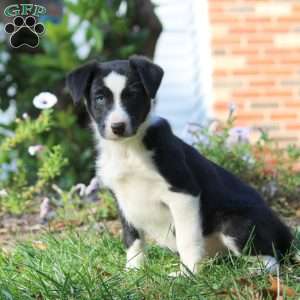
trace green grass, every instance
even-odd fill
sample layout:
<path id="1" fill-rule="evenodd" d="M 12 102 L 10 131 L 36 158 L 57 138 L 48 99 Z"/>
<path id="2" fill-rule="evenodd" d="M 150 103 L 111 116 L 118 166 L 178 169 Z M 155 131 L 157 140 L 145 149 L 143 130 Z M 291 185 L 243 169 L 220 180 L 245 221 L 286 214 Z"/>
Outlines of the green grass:
<path id="1" fill-rule="evenodd" d="M 225 299 L 254 299 L 255 295 L 269 286 L 269 275 L 263 272 L 258 275 L 252 275 L 248 270 L 256 264 L 244 257 L 240 258 L 229 257 L 208 260 L 201 264 L 201 270 L 197 275 L 189 278 L 169 278 L 168 273 L 177 270 L 179 261 L 177 257 L 168 251 L 152 245 L 148 246 L 147 262 L 141 270 L 124 272 L 125 258 L 125 252 L 120 240 L 106 233 L 100 235 L 93 228 L 84 232 L 67 231 L 59 235 L 45 234 L 39 237 L 39 243 L 29 242 L 18 244 L 11 254 L 0 252 L 0 299 L 19 299 L 23 300 L 30 299 L 136 299 Z M 280 272 L 280 277 L 283 283 L 292 288 L 300 295 L 300 268 L 296 266 L 282 266 Z M 272 299 L 264 290 L 264 299 Z"/>

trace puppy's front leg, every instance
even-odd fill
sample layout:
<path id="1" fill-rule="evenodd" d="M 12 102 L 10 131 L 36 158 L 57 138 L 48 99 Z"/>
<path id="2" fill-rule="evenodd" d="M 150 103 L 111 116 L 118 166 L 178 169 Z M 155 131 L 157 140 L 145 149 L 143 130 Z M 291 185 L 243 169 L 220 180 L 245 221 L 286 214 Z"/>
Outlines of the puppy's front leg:
<path id="1" fill-rule="evenodd" d="M 192 273 L 197 273 L 197 265 L 203 256 L 204 252 L 204 241 L 202 233 L 200 212 L 199 205 L 200 205 L 199 196 L 197 197 L 180 193 L 173 193 L 172 199 L 169 199 L 167 203 L 171 211 L 175 227 L 177 249 L 179 253 L 182 264 L 181 269 L 182 273 L 187 274 L 187 267 Z"/>
<path id="2" fill-rule="evenodd" d="M 126 268 L 126 270 L 133 269 L 138 269 L 144 262 L 145 255 L 144 254 L 144 238 L 141 233 L 136 230 L 133 226 L 129 224 L 122 214 L 121 210 L 119 213 L 123 229 L 123 240 L 125 245 L 127 249 Z"/>

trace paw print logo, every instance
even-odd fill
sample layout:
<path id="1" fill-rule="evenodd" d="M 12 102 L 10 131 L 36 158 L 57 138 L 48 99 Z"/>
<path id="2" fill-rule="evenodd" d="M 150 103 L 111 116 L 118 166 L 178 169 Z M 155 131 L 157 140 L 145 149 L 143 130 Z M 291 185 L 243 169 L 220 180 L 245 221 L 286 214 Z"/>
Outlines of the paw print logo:
<path id="1" fill-rule="evenodd" d="M 33 48 L 38 47 L 39 43 L 40 36 L 44 33 L 45 29 L 44 25 L 41 23 L 37 23 L 35 18 L 32 16 L 28 16 L 24 19 L 21 15 L 14 18 L 12 23 L 7 23 L 4 29 L 7 34 L 11 34 L 10 39 L 10 43 L 13 48 L 18 48 L 22 46 L 27 46 Z"/>

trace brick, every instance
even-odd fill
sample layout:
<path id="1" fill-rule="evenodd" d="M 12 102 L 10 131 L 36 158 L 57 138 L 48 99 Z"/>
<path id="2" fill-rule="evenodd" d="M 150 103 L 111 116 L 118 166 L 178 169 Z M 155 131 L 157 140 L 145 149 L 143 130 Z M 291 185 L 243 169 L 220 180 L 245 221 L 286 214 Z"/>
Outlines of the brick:
<path id="1" fill-rule="evenodd" d="M 278 47 L 285 48 L 299 47 L 300 49 L 300 33 L 298 34 L 294 33 L 290 33 L 288 34 L 278 34 L 274 36 L 274 45 Z M 300 18 L 299 21 L 300 23 Z"/>
<path id="2" fill-rule="evenodd" d="M 291 108 L 298 108 L 299 110 L 300 106 L 300 100 L 298 101 L 286 101 L 285 103 L 286 107 Z"/>
<path id="3" fill-rule="evenodd" d="M 229 31 L 229 26 L 227 26 L 223 24 L 221 25 L 216 25 L 212 26 L 211 31 L 211 35 L 215 38 L 219 37 L 223 37 L 227 35 Z"/>
<path id="4" fill-rule="evenodd" d="M 237 17 L 227 16 L 212 16 L 210 19 L 211 23 L 214 24 L 227 24 L 225 25 L 231 24 L 235 24 L 239 22 L 239 19 Z"/>
<path id="5" fill-rule="evenodd" d="M 266 48 L 264 49 L 264 53 L 267 55 L 275 55 L 279 56 L 294 55 L 298 55 L 300 52 L 300 46 L 299 49 L 295 48 L 280 48 L 274 47 L 272 48 Z"/>
<path id="6" fill-rule="evenodd" d="M 231 91 L 229 89 L 223 88 L 218 88 L 213 91 L 214 97 L 214 98 L 219 99 L 230 99 L 231 97 Z"/>
<path id="7" fill-rule="evenodd" d="M 293 3 L 285 1 L 287 2 L 274 3 L 276 2 L 268 3 L 257 3 L 255 7 L 256 16 L 264 16 L 262 17 L 269 16 L 274 17 L 283 16 L 287 16 L 291 14 L 292 10 L 292 4 Z"/>
<path id="8" fill-rule="evenodd" d="M 260 74 L 260 72 L 255 68 L 256 69 L 250 68 L 244 68 L 246 69 L 239 70 L 235 70 L 231 73 L 233 73 L 233 75 L 240 76 L 251 76 Z"/>
<path id="9" fill-rule="evenodd" d="M 291 71 L 291 68 L 286 68 L 274 66 L 265 66 L 263 70 L 263 74 L 268 75 L 276 76 L 291 75 L 294 73 L 292 69 Z"/>
<path id="10" fill-rule="evenodd" d="M 254 80 L 249 82 L 249 85 L 255 87 L 269 87 L 274 86 L 276 82 L 274 81 L 276 80 Z"/>
<path id="11" fill-rule="evenodd" d="M 211 15 L 213 14 L 217 14 L 224 13 L 224 7 L 220 6 L 221 7 L 209 7 L 209 11 Z"/>
<path id="12" fill-rule="evenodd" d="M 257 58 L 255 59 L 251 58 L 247 60 L 247 63 L 251 65 L 273 65 L 275 61 L 273 61 L 275 60 L 271 58 L 257 59 Z"/>
<path id="13" fill-rule="evenodd" d="M 269 34 L 280 33 L 287 33 L 292 30 L 291 29 L 290 26 L 284 25 L 279 23 L 275 26 L 264 26 L 257 31 L 260 33 L 265 33 Z"/>
<path id="14" fill-rule="evenodd" d="M 280 126 L 273 123 L 271 124 L 262 124 L 259 126 L 254 126 L 253 130 L 254 129 L 259 130 L 259 131 L 262 130 L 268 132 L 275 132 L 280 130 Z"/>
<path id="15" fill-rule="evenodd" d="M 283 86 L 293 86 L 300 87 L 300 77 L 299 80 L 283 80 L 279 83 Z"/>
<path id="16" fill-rule="evenodd" d="M 241 27 L 235 27 L 229 30 L 229 33 L 232 34 L 252 34 L 257 33 L 257 29 L 253 27 L 245 26 Z"/>
<path id="17" fill-rule="evenodd" d="M 274 113 L 272 114 L 271 115 L 271 120 L 277 121 L 284 120 L 282 121 L 286 120 L 295 119 L 297 118 L 297 114 L 295 113 Z"/>
<path id="18" fill-rule="evenodd" d="M 258 121 L 262 121 L 264 119 L 264 115 L 260 113 L 241 113 L 236 116 L 236 122 L 248 121 L 251 122 Z"/>
<path id="19" fill-rule="evenodd" d="M 271 18 L 269 17 L 262 17 L 252 16 L 254 17 L 250 16 L 252 17 L 246 17 L 245 20 L 246 23 L 255 23 L 259 24 L 264 23 L 269 23 L 271 22 Z"/>
<path id="20" fill-rule="evenodd" d="M 246 60 L 244 57 L 232 56 L 226 55 L 228 56 L 222 57 L 214 57 L 213 62 L 214 67 L 217 67 L 223 69 L 231 70 L 236 69 L 240 69 L 246 66 Z"/>
<path id="21" fill-rule="evenodd" d="M 270 90 L 266 90 L 263 94 L 263 96 L 272 97 L 292 97 L 293 93 L 289 90 L 288 91 L 284 90 L 276 90 L 272 89 Z"/>
<path id="22" fill-rule="evenodd" d="M 216 49 L 212 51 L 212 55 L 215 56 L 225 56 L 227 53 L 228 52 L 224 49 Z"/>
<path id="23" fill-rule="evenodd" d="M 228 8 L 228 12 L 232 13 L 245 14 L 253 13 L 255 10 L 253 5 L 248 5 L 245 3 L 241 4 L 233 5 L 232 7 Z"/>
<path id="24" fill-rule="evenodd" d="M 213 105 L 214 110 L 221 111 L 228 111 L 228 102 L 222 101 L 216 101 Z"/>
<path id="25" fill-rule="evenodd" d="M 221 46 L 219 45 L 223 46 L 227 44 L 227 45 L 230 44 L 240 44 L 240 39 L 239 37 L 225 36 L 227 37 L 223 37 L 213 38 L 212 40 L 212 44 L 215 46 Z"/>
<path id="26" fill-rule="evenodd" d="M 284 65 L 290 64 L 300 68 L 300 57 L 284 57 L 282 58 L 278 61 L 282 64 L 286 64 Z"/>
<path id="27" fill-rule="evenodd" d="M 276 102 L 264 102 L 266 101 L 260 102 L 256 102 L 252 101 L 251 103 L 251 107 L 254 109 L 263 109 L 278 108 L 279 104 Z"/>
<path id="28" fill-rule="evenodd" d="M 213 77 L 219 78 L 220 77 L 222 78 L 228 76 L 229 72 L 227 70 L 215 69 L 213 72 Z"/>
<path id="29" fill-rule="evenodd" d="M 293 12 L 298 14 L 299 12 L 300 14 L 300 4 L 298 3 L 294 3 L 293 8 Z"/>
<path id="30" fill-rule="evenodd" d="M 286 127 L 287 130 L 291 130 L 294 131 L 292 130 L 300 131 L 300 123 L 290 123 L 292 124 L 288 124 Z"/>
<path id="31" fill-rule="evenodd" d="M 271 137 L 276 141 L 279 142 L 285 142 L 284 145 L 287 145 L 293 143 L 298 140 L 297 137 L 298 136 L 294 136 L 280 135 L 275 135 L 273 133 Z"/>
<path id="32" fill-rule="evenodd" d="M 251 37 L 247 37 L 247 43 L 251 45 L 252 44 L 273 44 L 273 37 L 272 37 L 269 35 L 260 35 L 262 36 Z"/>
<path id="33" fill-rule="evenodd" d="M 254 48 L 244 48 L 234 47 L 232 51 L 230 52 L 234 55 L 248 55 L 246 56 L 258 55 L 259 52 L 258 49 Z"/>
<path id="34" fill-rule="evenodd" d="M 218 79 L 216 80 L 214 80 L 214 87 L 219 88 L 235 88 L 243 86 L 243 81 L 236 79 L 221 79 L 223 80 Z"/>
<path id="35" fill-rule="evenodd" d="M 256 91 L 255 89 L 250 89 L 248 90 L 240 91 L 236 91 L 232 94 L 234 98 L 253 98 L 260 97 L 261 95 L 261 93 Z"/>
<path id="36" fill-rule="evenodd" d="M 280 23 L 296 24 L 299 24 L 300 20 L 300 16 L 296 15 L 297 16 L 292 17 L 294 16 L 284 17 L 280 17 L 276 20 Z"/>

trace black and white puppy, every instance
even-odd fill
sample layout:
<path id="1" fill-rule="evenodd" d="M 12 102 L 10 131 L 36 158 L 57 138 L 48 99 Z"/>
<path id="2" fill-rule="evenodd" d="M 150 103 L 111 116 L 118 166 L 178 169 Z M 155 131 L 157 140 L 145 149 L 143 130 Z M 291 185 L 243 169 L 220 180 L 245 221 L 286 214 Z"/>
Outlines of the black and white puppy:
<path id="1" fill-rule="evenodd" d="M 92 62 L 81 67 L 70 73 L 67 78 L 67 85 L 76 104 L 84 97 L 86 106 L 90 115 L 96 138 L 99 154 L 96 165 L 97 174 L 116 197 L 123 227 L 124 239 L 127 249 L 127 268 L 138 268 L 144 260 L 144 237 L 146 233 L 159 244 L 179 253 L 184 270 L 197 271 L 197 265 L 204 257 L 230 250 L 238 256 L 250 239 L 250 254 L 264 256 L 266 266 L 271 267 L 286 254 L 292 244 L 292 236 L 289 230 L 279 219 L 254 189 L 221 167 L 208 160 L 197 151 L 174 135 L 168 122 L 164 119 L 154 116 L 152 112 L 153 100 L 160 85 L 164 72 L 159 66 L 140 56 L 134 56 L 127 60 L 118 60 L 102 63 Z"/>

